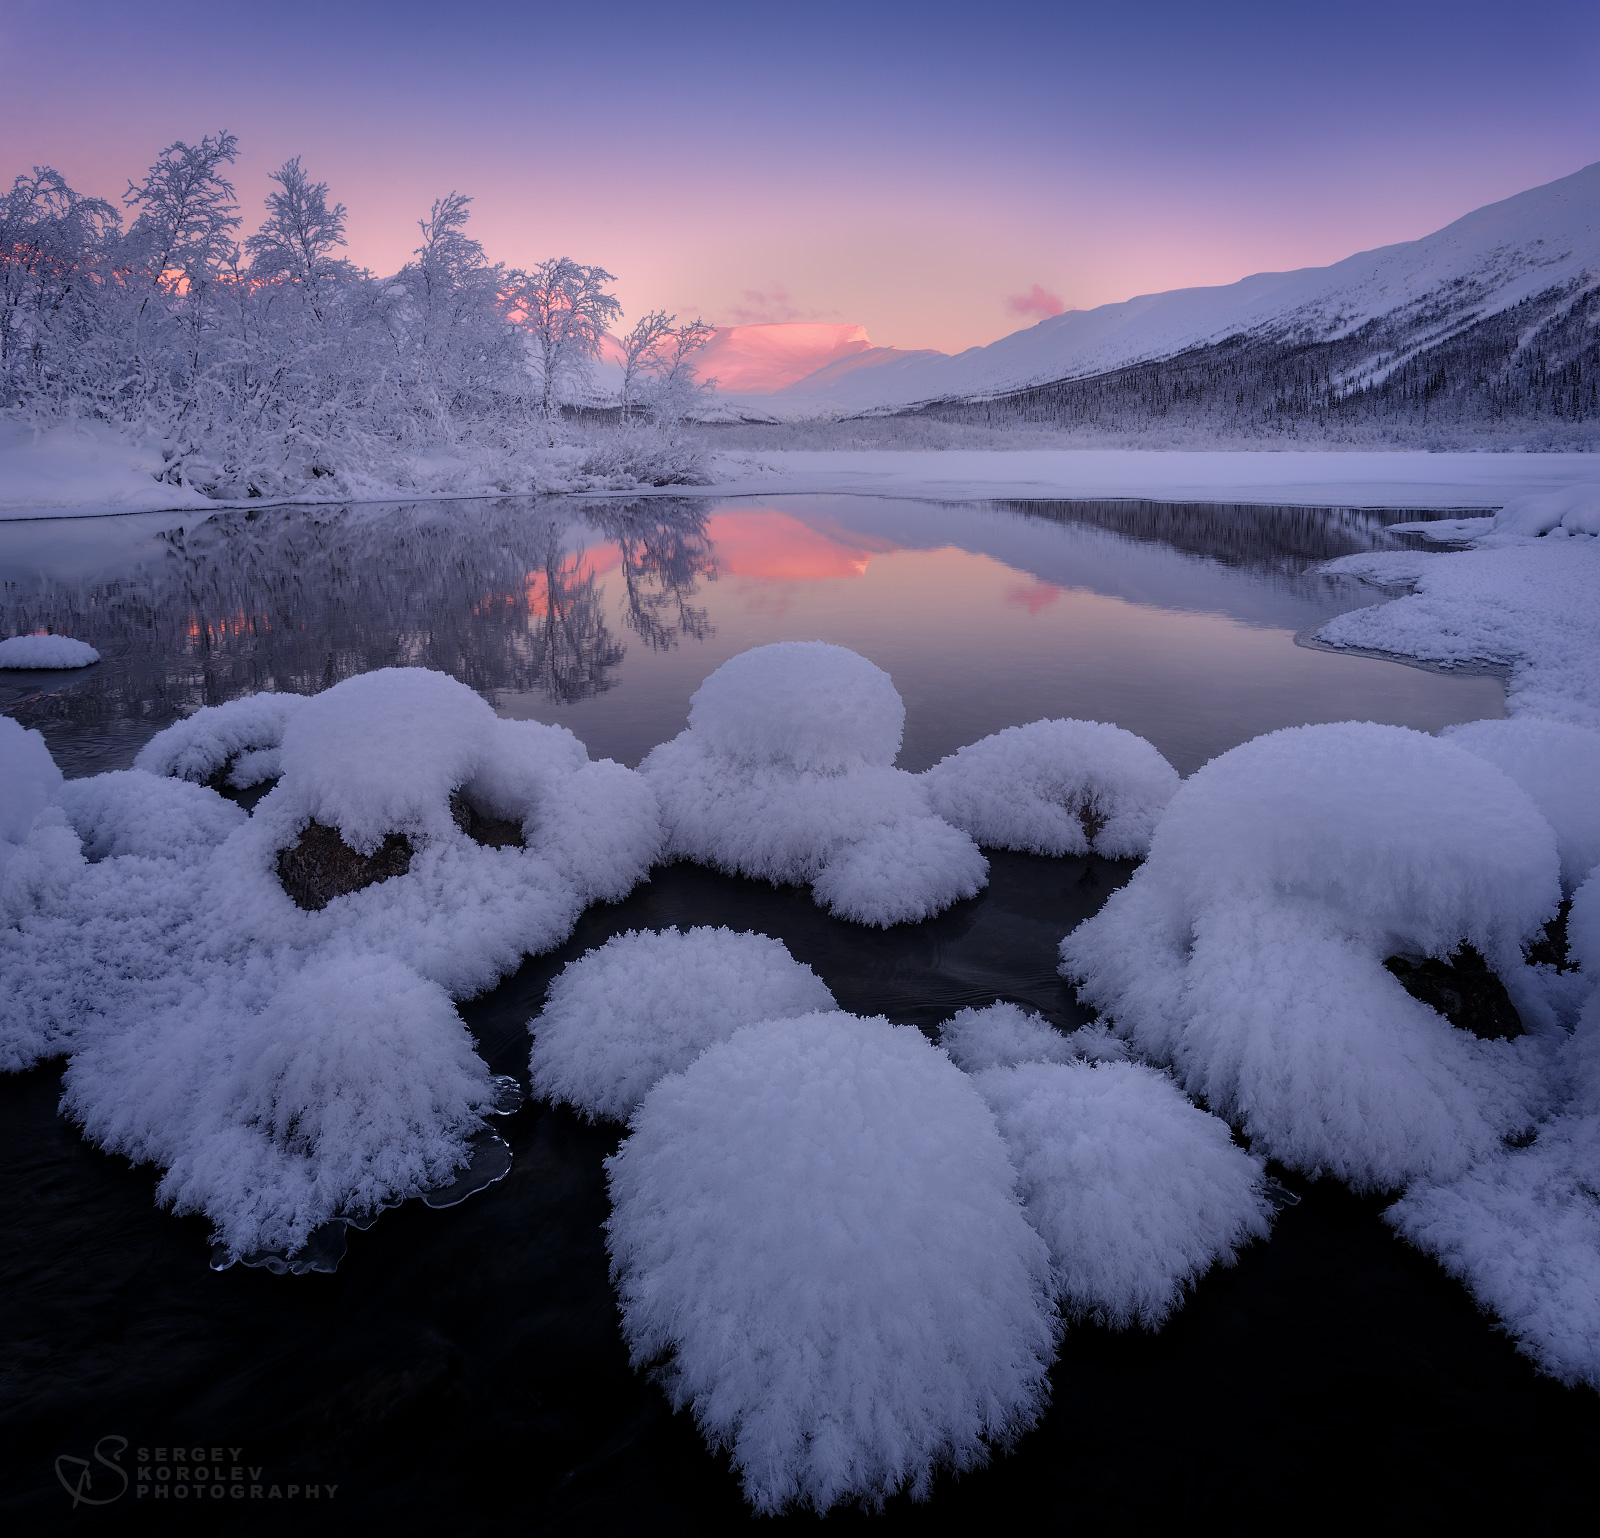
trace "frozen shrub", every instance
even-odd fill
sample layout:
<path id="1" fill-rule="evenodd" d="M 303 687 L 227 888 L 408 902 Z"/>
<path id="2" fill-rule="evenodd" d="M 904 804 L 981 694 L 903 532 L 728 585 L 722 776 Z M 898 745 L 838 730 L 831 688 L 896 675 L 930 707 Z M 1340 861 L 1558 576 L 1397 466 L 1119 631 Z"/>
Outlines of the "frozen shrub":
<path id="1" fill-rule="evenodd" d="M 1172 1064 L 1183 1087 L 1243 1127 L 1260 1150 L 1298 1168 L 1335 1173 L 1358 1187 L 1384 1187 L 1458 1172 L 1506 1133 L 1529 1124 L 1546 1095 L 1541 1040 L 1479 1041 L 1409 995 L 1382 964 L 1391 955 L 1447 958 L 1469 942 L 1507 985 L 1518 1008 L 1538 1014 L 1520 948 L 1557 909 L 1559 868 L 1551 829 L 1529 797 L 1495 767 L 1452 745 L 1407 729 L 1343 723 L 1275 732 L 1218 757 L 1180 787 L 1155 835 L 1149 857 L 1132 881 L 1062 943 L 1063 968 L 1143 1056 Z"/>
<path id="2" fill-rule="evenodd" d="M 692 699 L 689 729 L 653 750 L 639 769 L 659 797 L 668 857 L 692 858 L 733 873 L 779 882 L 812 883 L 817 902 L 854 921 L 881 926 L 927 918 L 986 885 L 987 863 L 971 839 L 931 813 L 921 780 L 893 767 L 903 731 L 904 707 L 887 674 L 846 649 L 819 642 L 762 646 L 731 659 L 709 677 Z"/>
<path id="3" fill-rule="evenodd" d="M 590 1118 L 627 1119 L 650 1089 L 666 1074 L 683 1071 L 708 1047 L 725 1040 L 746 1023 L 835 1009 L 833 995 L 811 969 L 793 960 L 781 942 L 766 936 L 705 927 L 687 931 L 627 932 L 569 964 L 551 984 L 543 1010 L 529 1025 L 534 1037 L 530 1066 L 534 1093 L 573 1105 Z"/>
<path id="4" fill-rule="evenodd" d="M 27 837 L 37 815 L 48 805 L 58 800 L 64 780 L 39 732 L 25 729 L 11 717 L 0 715 L 0 783 L 5 789 L 0 798 L 0 880 L 12 854 Z"/>
<path id="5" fill-rule="evenodd" d="M 1113 725 L 1062 718 L 1008 728 L 958 750 L 922 775 L 934 811 L 984 845 L 1058 856 L 1095 853 L 1114 858 L 1142 858 L 1158 819 L 1180 783 L 1176 771 L 1149 742 Z"/>
<path id="6" fill-rule="evenodd" d="M 820 1512 L 850 1498 L 875 1507 L 898 1490 L 925 1499 L 937 1467 L 970 1468 L 1033 1423 L 1043 1406 L 1056 1335 L 1045 1246 L 1025 1221 L 1014 1192 L 1015 1177 L 992 1116 L 969 1080 L 914 1029 L 837 1013 L 748 1025 L 654 1087 L 635 1113 L 631 1135 L 607 1165 L 613 1207 L 608 1236 L 627 1342 L 636 1365 L 657 1364 L 675 1408 L 689 1407 L 709 1444 L 728 1448 L 750 1503 L 764 1513 L 804 1504 Z"/>
<path id="7" fill-rule="evenodd" d="M 0 641 L 0 669 L 23 669 L 60 670 L 80 668 L 100 661 L 100 653 L 86 643 L 59 635 L 36 634 L 16 636 Z"/>

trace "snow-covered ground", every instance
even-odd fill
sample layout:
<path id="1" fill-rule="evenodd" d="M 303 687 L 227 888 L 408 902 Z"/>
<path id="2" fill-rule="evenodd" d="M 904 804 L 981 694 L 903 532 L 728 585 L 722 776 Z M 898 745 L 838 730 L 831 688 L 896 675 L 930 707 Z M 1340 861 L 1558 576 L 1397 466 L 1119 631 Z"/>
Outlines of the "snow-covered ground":
<path id="1" fill-rule="evenodd" d="M 1146 498 L 1155 500 L 1412 508 L 1421 510 L 1492 509 L 1522 495 L 1557 492 L 1600 477 L 1600 460 L 1585 453 L 1438 453 L 1370 450 L 1246 451 L 1024 450 L 838 450 L 716 454 L 711 461 L 711 483 L 694 494 L 733 496 L 831 492 L 963 500 L 999 498 Z M 35 435 L 15 426 L 0 426 L 0 520 L 253 505 L 208 499 L 192 489 L 156 481 L 160 455 L 101 424 L 82 424 Z M 581 451 L 554 451 L 540 482 L 514 486 L 462 458 L 397 464 L 392 483 L 368 479 L 359 485 L 313 485 L 293 501 L 387 501 L 507 494 L 507 490 L 598 490 L 575 471 Z M 672 486 L 662 492 L 681 496 L 688 487 Z"/>

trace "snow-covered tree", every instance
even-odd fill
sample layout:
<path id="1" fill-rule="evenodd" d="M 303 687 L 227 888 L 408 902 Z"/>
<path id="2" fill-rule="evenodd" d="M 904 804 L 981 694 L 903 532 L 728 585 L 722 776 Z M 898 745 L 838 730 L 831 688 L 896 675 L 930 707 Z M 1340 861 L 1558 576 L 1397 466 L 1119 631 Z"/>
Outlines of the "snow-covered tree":
<path id="1" fill-rule="evenodd" d="M 551 258 L 528 271 L 513 273 L 509 297 L 515 308 L 514 313 L 527 336 L 540 409 L 548 422 L 558 415 L 562 390 L 585 380 L 593 360 L 599 356 L 607 328 L 621 315 L 621 304 L 605 288 L 615 277 L 600 266 L 586 266 L 565 258 Z"/>
<path id="2" fill-rule="evenodd" d="M 619 394 L 622 419 L 630 420 L 639 385 L 651 372 L 658 362 L 657 354 L 671 335 L 675 318 L 660 310 L 651 310 L 641 317 L 627 334 L 620 338 L 618 343 L 622 358 L 622 378 Z"/>

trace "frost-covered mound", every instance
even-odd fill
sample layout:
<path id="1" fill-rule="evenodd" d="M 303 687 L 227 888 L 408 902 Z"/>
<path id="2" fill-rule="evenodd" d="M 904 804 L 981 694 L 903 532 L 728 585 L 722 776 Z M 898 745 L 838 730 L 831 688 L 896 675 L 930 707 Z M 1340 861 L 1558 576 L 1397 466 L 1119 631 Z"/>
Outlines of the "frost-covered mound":
<path id="1" fill-rule="evenodd" d="M 288 721 L 306 702 L 306 696 L 270 692 L 253 695 L 201 710 L 158 734 L 137 755 L 134 766 L 152 774 L 217 785 L 218 777 L 239 790 L 277 778 L 283 773 L 279 751 Z"/>
<path id="2" fill-rule="evenodd" d="M 922 775 L 934 810 L 947 821 L 969 833 L 979 844 L 1057 856 L 1095 853 L 1114 858 L 1141 858 L 1156 824 L 1179 784 L 1177 772 L 1149 742 L 1112 724 L 1058 718 L 1008 728 L 958 750 Z"/>
<path id="3" fill-rule="evenodd" d="M 1586 483 L 1518 498 L 1506 504 L 1494 517 L 1491 532 L 1497 536 L 1570 538 L 1576 536 L 1600 537 L 1600 484 Z"/>
<path id="4" fill-rule="evenodd" d="M 1563 887 L 1570 894 L 1600 862 L 1600 733 L 1560 722 L 1524 717 L 1504 720 L 1483 720 L 1445 728 L 1442 737 L 1497 766 L 1531 796 L 1554 830 L 1561 859 Z"/>
<path id="5" fill-rule="evenodd" d="M 1063 1312 L 1123 1328 L 1135 1322 L 1157 1329 L 1182 1300 L 1184 1288 L 1217 1263 L 1232 1264 L 1239 1246 L 1268 1232 L 1271 1209 L 1263 1194 L 1263 1163 L 1235 1145 L 1226 1123 L 1194 1107 L 1162 1073 L 1125 1061 L 1128 1049 L 1097 1024 L 1066 1035 L 1014 1004 L 1001 1002 L 982 1009 L 964 1009 L 941 1027 L 940 1046 L 969 1074 L 993 1111 L 1017 1172 L 1026 1215 L 1050 1247 L 1054 1288 Z"/>
<path id="6" fill-rule="evenodd" d="M 100 661 L 100 653 L 87 643 L 63 636 L 46 634 L 18 635 L 0 641 L 0 669 L 30 669 L 51 670 L 76 669 Z"/>
<path id="7" fill-rule="evenodd" d="M 1302 1170 L 1334 1173 L 1358 1187 L 1394 1187 L 1424 1176 L 1447 1178 L 1536 1117 L 1547 1100 L 1541 1030 L 1516 1040 L 1479 1040 L 1412 995 L 1383 963 L 1391 958 L 1448 958 L 1469 944 L 1500 979 L 1531 1028 L 1551 1025 L 1520 951 L 1556 911 L 1560 892 L 1554 835 L 1530 798 L 1494 766 L 1456 746 L 1404 728 L 1343 723 L 1278 731 L 1218 757 L 1183 784 L 1158 828 L 1148 858 L 1129 884 L 1062 942 L 1063 970 L 1143 1056 L 1172 1064 L 1182 1087 L 1243 1127 L 1258 1150 Z"/>
<path id="8" fill-rule="evenodd" d="M 70 1052 L 65 1105 L 101 1145 L 167 1166 L 160 1197 L 181 1211 L 205 1211 L 229 1252 L 292 1254 L 327 1219 L 359 1216 L 443 1182 L 470 1159 L 470 1144 L 497 1092 L 450 1001 L 483 990 L 524 957 L 562 942 L 589 900 L 620 897 L 646 874 L 660 841 L 653 795 L 636 775 L 608 761 L 594 763 L 565 729 L 499 720 L 475 693 L 441 674 L 399 668 L 353 678 L 308 700 L 277 695 L 202 712 L 151 742 L 139 761 L 169 770 L 168 777 L 140 768 L 52 786 L 35 749 L 0 727 L 0 750 L 31 764 L 45 801 L 11 854 L 0 896 L 0 1064 L 11 1068 Z M 235 782 L 253 757 L 248 779 L 276 778 L 252 817 L 210 788 L 172 775 L 211 779 L 232 761 Z"/>
<path id="9" fill-rule="evenodd" d="M 0 786 L 5 787 L 0 799 L 0 882 L 12 856 L 26 839 L 36 816 L 57 799 L 64 779 L 39 732 L 25 729 L 11 717 L 0 715 Z"/>
<path id="10" fill-rule="evenodd" d="M 1491 546 L 1457 553 L 1379 552 L 1344 557 L 1321 568 L 1383 583 L 1413 585 L 1411 595 L 1339 616 L 1317 631 L 1318 639 L 1336 645 L 1389 652 L 1447 666 L 1482 662 L 1511 667 L 1506 706 L 1513 715 L 1532 715 L 1600 730 L 1600 539 L 1508 538 Z"/>
<path id="11" fill-rule="evenodd" d="M 1055 1291 L 1064 1312 L 1074 1317 L 1093 1317 L 1120 1329 L 1135 1322 L 1156 1329 L 1182 1301 L 1184 1288 L 1218 1263 L 1231 1264 L 1240 1246 L 1269 1232 L 1271 1209 L 1263 1194 L 1264 1164 L 1234 1144 L 1227 1124 L 1194 1106 L 1160 1072 L 1136 1063 L 1032 1062 L 983 1071 L 973 1081 L 993 1111 L 1019 1177 L 1026 1216 L 1049 1245 Z"/>
<path id="12" fill-rule="evenodd" d="M 742 1026 L 758 1021 L 835 1010 L 835 999 L 811 969 L 794 960 L 780 941 L 763 935 L 702 927 L 687 931 L 627 932 L 569 964 L 550 985 L 543 1010 L 529 1025 L 534 1037 L 530 1065 L 533 1093 L 578 1107 L 587 1117 L 626 1121 L 649 1090 L 666 1074 L 684 1071 L 706 1048 L 728 1039 Z"/>
<path id="13" fill-rule="evenodd" d="M 841 917 L 880 927 L 925 918 L 980 890 L 987 883 L 987 862 L 968 836 L 931 812 L 921 780 L 893 766 L 903 731 L 904 707 L 888 675 L 852 651 L 820 642 L 786 642 L 760 647 L 734 657 L 713 673 L 692 698 L 688 730 L 653 750 L 639 768 L 659 797 L 668 858 L 688 858 L 734 873 L 781 883 L 811 883 L 816 901 Z"/>
<path id="14" fill-rule="evenodd" d="M 1571 1097 L 1559 1113 L 1539 1126 L 1529 1146 L 1495 1149 L 1454 1180 L 1415 1185 L 1385 1216 L 1408 1240 L 1434 1256 L 1466 1284 L 1481 1305 L 1498 1315 L 1523 1352 L 1554 1377 L 1600 1390 L 1600 870 L 1596 870 L 1575 894 L 1567 926 L 1571 953 L 1589 984 L 1589 999 L 1561 1053 Z"/>
<path id="15" fill-rule="evenodd" d="M 900 1489 L 925 1499 L 936 1467 L 969 1468 L 1033 1423 L 1044 1404 L 1057 1333 L 1045 1245 L 1026 1222 L 1014 1192 L 1015 1176 L 989 1110 L 969 1080 L 913 1029 L 836 1013 L 748 1025 L 654 1087 L 634 1115 L 632 1134 L 607 1164 L 613 1207 L 608 1234 L 627 1341 L 636 1366 L 658 1362 L 675 1407 L 689 1406 L 710 1445 L 729 1448 L 749 1501 L 763 1513 L 806 1504 L 820 1511 L 851 1498 L 873 1506 Z"/>

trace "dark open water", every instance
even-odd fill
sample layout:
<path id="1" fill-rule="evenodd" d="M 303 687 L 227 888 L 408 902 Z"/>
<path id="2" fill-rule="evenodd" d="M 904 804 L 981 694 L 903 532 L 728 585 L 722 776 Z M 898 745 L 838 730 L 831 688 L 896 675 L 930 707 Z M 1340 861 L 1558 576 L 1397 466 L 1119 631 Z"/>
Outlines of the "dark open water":
<path id="1" fill-rule="evenodd" d="M 1107 718 L 1148 736 L 1183 770 L 1274 726 L 1355 716 L 1431 728 L 1500 711 L 1500 684 L 1295 647 L 1294 634 L 1376 595 L 1308 572 L 1320 559 L 1399 542 L 1373 512 L 1102 503 L 964 506 L 820 496 L 747 502 L 490 502 L 225 514 L 191 527 L 178 515 L 0 526 L 0 634 L 49 626 L 93 641 L 107 659 L 84 675 L 0 675 L 0 708 L 39 729 L 71 774 L 124 766 L 150 734 L 192 708 L 265 687 L 311 691 L 372 666 L 440 666 L 481 690 L 502 712 L 564 722 L 600 754 L 631 762 L 682 726 L 690 692 L 725 657 L 764 640 L 819 637 L 855 647 L 891 671 L 909 706 L 904 765 L 916 769 L 983 733 L 1048 714 Z M 153 1209 L 154 1173 L 101 1155 L 55 1114 L 60 1065 L 0 1081 L 0 1517 L 14 1533 L 128 1530 L 558 1533 L 715 1532 L 752 1525 L 726 1466 L 625 1360 L 600 1229 L 607 1212 L 601 1161 L 623 1134 L 534 1102 L 505 1126 L 517 1160 L 507 1180 L 453 1210 L 405 1207 L 360 1234 L 334 1277 L 207 1270 L 207 1224 Z M 879 1518 L 838 1511 L 827 1529 L 931 1533 L 988 1527 L 1317 1526 L 1339 1514 L 1381 1530 L 1451 1519 L 1532 1528 L 1593 1510 L 1600 1401 L 1539 1378 L 1452 1282 L 1380 1224 L 1381 1201 L 1286 1177 L 1304 1197 L 1232 1271 L 1213 1272 L 1161 1334 L 1069 1331 L 1046 1420 L 1007 1457 Z M 526 1023 L 562 964 L 624 928 L 719 922 L 779 935 L 849 1009 L 932 1027 L 962 1005 L 1011 997 L 1070 1027 L 1081 1016 L 1054 971 L 1054 943 L 1130 873 L 1118 863 L 998 854 L 989 891 L 927 923 L 878 933 L 828 919 L 806 895 L 675 865 L 620 904 L 590 909 L 571 942 L 462 1008 L 493 1070 L 525 1076 Z M 74 1509 L 54 1467 L 110 1435 L 137 1449 L 219 1449 L 281 1498 L 141 1498 L 102 1468 L 91 1493 L 111 1504 Z"/>

